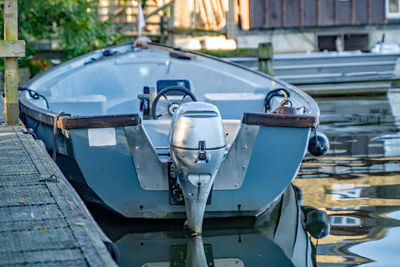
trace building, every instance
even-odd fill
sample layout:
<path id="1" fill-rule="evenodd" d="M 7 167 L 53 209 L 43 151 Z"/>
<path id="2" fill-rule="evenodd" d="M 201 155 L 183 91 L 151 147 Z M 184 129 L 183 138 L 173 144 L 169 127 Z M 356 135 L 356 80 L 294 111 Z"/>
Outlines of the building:
<path id="1" fill-rule="evenodd" d="M 259 42 L 273 42 L 275 52 L 300 52 L 330 50 L 368 50 L 385 35 L 385 41 L 400 43 L 400 0 L 146 0 L 145 16 L 147 24 L 146 29 L 146 34 L 153 36 L 170 34 L 176 38 L 170 38 L 170 44 L 191 48 L 207 48 L 207 36 L 221 34 L 236 41 L 237 47 L 242 48 L 248 48 L 257 47 Z M 101 19 L 111 21 L 126 33 L 134 36 L 135 32 L 138 0 L 99 0 L 99 15 Z M 219 47 L 214 44 L 209 47 Z"/>
<path id="2" fill-rule="evenodd" d="M 278 52 L 298 52 L 332 50 L 369 50 L 374 43 L 381 41 L 383 34 L 385 34 L 385 41 L 400 43 L 400 0 L 249 0 L 249 11 L 250 29 L 246 31 L 239 31 L 236 39 L 239 47 L 255 47 L 260 42 L 271 41 Z"/>

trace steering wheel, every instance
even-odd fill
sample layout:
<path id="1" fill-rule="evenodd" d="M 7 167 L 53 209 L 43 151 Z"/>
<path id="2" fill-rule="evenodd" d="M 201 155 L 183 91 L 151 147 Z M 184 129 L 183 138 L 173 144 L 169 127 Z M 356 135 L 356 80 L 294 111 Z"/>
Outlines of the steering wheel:
<path id="1" fill-rule="evenodd" d="M 164 116 L 168 115 L 168 114 L 172 116 L 188 95 L 190 97 L 192 101 L 196 102 L 197 100 L 196 96 L 188 89 L 184 87 L 178 86 L 170 86 L 163 89 L 158 93 L 153 102 L 152 107 L 152 116 L 154 120 L 156 120 L 161 117 Z M 168 111 L 161 114 L 157 114 L 157 105 L 161 97 L 163 97 L 168 103 Z M 183 93 L 182 99 L 181 97 L 179 101 L 175 100 L 177 99 L 172 99 L 170 100 L 166 94 L 170 92 L 178 92 Z M 181 94 L 176 94 L 178 95 L 173 95 L 176 96 L 181 96 Z"/>

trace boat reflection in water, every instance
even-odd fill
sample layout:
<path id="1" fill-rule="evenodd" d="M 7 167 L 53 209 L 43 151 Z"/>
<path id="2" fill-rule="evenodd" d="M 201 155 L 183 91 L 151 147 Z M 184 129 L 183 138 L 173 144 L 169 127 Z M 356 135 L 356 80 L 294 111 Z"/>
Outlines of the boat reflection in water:
<path id="1" fill-rule="evenodd" d="M 194 236 L 188 235 L 181 229 L 181 223 L 166 222 L 160 225 L 159 221 L 121 221 L 117 223 L 114 221 L 106 222 L 103 215 L 99 216 L 99 222 L 105 231 L 117 245 L 120 251 L 120 266 L 127 266 L 224 266 L 315 266 L 315 247 L 311 242 L 309 236 L 304 227 L 307 222 L 303 210 L 298 203 L 298 192 L 290 185 L 282 197 L 271 210 L 255 219 L 250 217 L 226 219 L 209 219 L 205 221 L 203 234 Z"/>

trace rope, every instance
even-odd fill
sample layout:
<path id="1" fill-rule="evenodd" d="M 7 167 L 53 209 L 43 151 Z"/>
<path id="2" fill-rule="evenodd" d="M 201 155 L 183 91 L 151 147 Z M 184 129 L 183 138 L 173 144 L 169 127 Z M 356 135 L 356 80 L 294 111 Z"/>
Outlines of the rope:
<path id="1" fill-rule="evenodd" d="M 265 108 L 265 112 L 266 112 L 271 109 L 270 103 L 271 99 L 276 96 L 285 97 L 285 95 L 281 92 L 283 92 L 286 94 L 287 98 L 290 97 L 290 94 L 288 90 L 284 88 L 280 88 L 276 89 L 269 91 L 265 98 L 264 103 Z"/>
<path id="2" fill-rule="evenodd" d="M 36 91 L 32 89 L 25 87 L 18 87 L 18 91 L 28 91 L 29 95 L 31 98 L 36 100 L 40 98 L 43 98 L 45 102 L 47 110 L 48 108 L 49 110 L 49 106 L 47 98 L 41 94 L 40 94 Z"/>
<path id="3" fill-rule="evenodd" d="M 61 111 L 57 113 L 53 121 L 53 147 L 52 158 L 54 162 L 56 162 L 57 146 L 57 128 L 58 130 L 57 124 L 60 116 L 65 115 L 69 116 L 70 114 L 65 113 L 64 111 Z"/>
<path id="4" fill-rule="evenodd" d="M 37 140 L 37 136 L 33 129 L 31 128 L 25 128 L 21 130 L 21 134 L 25 134 L 25 135 L 29 134 L 33 136 L 32 137 L 36 140 Z"/>
<path id="5" fill-rule="evenodd" d="M 281 88 L 280 92 L 283 96 L 284 98 L 281 102 L 279 107 L 273 110 L 271 113 L 276 113 L 279 108 L 282 107 L 287 106 L 285 105 L 290 104 L 290 106 L 292 106 L 292 102 L 288 99 L 288 92 L 282 89 Z"/>

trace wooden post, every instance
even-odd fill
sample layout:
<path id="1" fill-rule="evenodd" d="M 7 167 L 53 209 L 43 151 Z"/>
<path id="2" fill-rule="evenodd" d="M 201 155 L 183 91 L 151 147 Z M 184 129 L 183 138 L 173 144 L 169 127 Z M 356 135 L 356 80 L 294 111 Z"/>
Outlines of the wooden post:
<path id="1" fill-rule="evenodd" d="M 258 47 L 258 70 L 272 76 L 274 75 L 273 66 L 273 48 L 272 43 L 268 42 L 269 43 L 260 43 Z"/>
<path id="2" fill-rule="evenodd" d="M 249 15 L 250 17 L 249 10 L 249 0 L 239 0 L 239 5 L 240 19 L 241 25 L 240 25 L 242 30 L 249 30 L 250 28 L 250 20 Z"/>
<path id="3" fill-rule="evenodd" d="M 8 44 L 9 48 L 9 51 L 3 50 L 1 54 L 6 57 L 5 60 L 5 80 L 4 84 L 5 96 L 4 104 L 5 120 L 5 124 L 15 125 L 19 123 L 18 84 L 18 56 L 24 56 L 24 41 L 18 41 L 18 21 L 17 17 L 18 11 L 18 7 L 17 0 L 4 0 L 4 37 L 5 41 L 1 41 L 1 47 Z M 21 52 L 21 46 L 23 51 Z"/>
<path id="4" fill-rule="evenodd" d="M 168 29 L 168 35 L 167 44 L 171 46 L 174 46 L 175 40 L 174 31 L 175 13 L 175 5 L 173 1 L 172 3 L 169 7 L 169 12 Z"/>
<path id="5" fill-rule="evenodd" d="M 228 9 L 226 17 L 226 37 L 229 39 L 235 39 L 237 36 L 237 25 L 235 21 L 235 0 L 229 0 L 228 5 Z"/>

